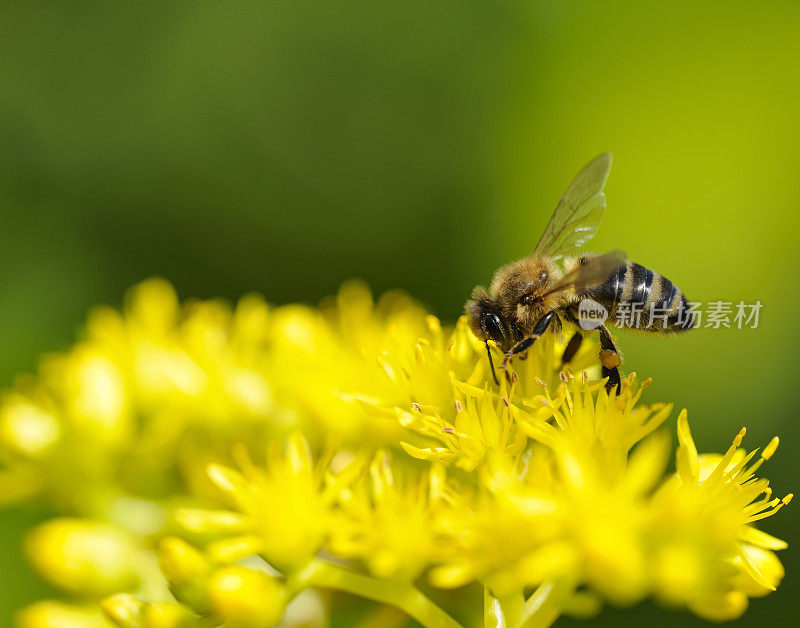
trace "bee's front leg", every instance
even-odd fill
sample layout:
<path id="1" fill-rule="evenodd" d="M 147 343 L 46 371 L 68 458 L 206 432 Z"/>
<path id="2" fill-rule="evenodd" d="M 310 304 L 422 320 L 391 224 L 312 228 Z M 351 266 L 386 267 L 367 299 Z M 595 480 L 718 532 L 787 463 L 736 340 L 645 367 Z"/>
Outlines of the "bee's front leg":
<path id="1" fill-rule="evenodd" d="M 542 336 L 550 324 L 555 319 L 560 321 L 556 316 L 556 311 L 550 311 L 538 320 L 530 336 L 519 342 L 510 350 L 506 354 L 500 368 L 504 370 L 512 357 L 520 353 L 528 350 L 538 338 Z"/>
<path id="2" fill-rule="evenodd" d="M 494 363 L 492 357 L 491 348 L 489 345 L 488 340 L 485 344 L 487 352 L 490 368 L 495 383 L 499 386 L 500 383 L 495 372 Z"/>

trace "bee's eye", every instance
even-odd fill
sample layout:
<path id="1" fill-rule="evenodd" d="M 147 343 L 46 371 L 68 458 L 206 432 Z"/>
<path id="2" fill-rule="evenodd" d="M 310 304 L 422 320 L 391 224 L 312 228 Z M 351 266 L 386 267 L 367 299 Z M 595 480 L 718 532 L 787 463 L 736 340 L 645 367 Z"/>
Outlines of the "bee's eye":
<path id="1" fill-rule="evenodd" d="M 582 256 L 579 260 L 579 264 L 581 265 L 585 265 L 588 264 L 588 259 L 586 256 Z"/>
<path id="2" fill-rule="evenodd" d="M 533 295 L 529 294 L 530 295 L 526 295 L 521 298 L 521 304 L 525 306 L 532 306 L 537 302 L 537 298 Z"/>
<path id="3" fill-rule="evenodd" d="M 539 275 L 539 278 L 540 284 L 544 285 L 547 281 L 548 277 L 548 273 L 546 270 L 542 270 Z"/>
<path id="4" fill-rule="evenodd" d="M 502 322 L 497 314 L 491 313 L 484 313 L 482 321 L 484 329 L 489 337 L 497 342 L 501 342 L 504 335 Z"/>

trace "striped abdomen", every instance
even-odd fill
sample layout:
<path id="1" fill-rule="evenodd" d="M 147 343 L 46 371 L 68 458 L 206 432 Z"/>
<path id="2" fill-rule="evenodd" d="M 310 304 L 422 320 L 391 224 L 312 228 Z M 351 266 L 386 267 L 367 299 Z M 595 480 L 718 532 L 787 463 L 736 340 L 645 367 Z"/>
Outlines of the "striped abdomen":
<path id="1" fill-rule="evenodd" d="M 619 327 L 628 327 L 653 332 L 674 332 L 683 331 L 694 327 L 695 321 L 689 305 L 681 290 L 665 277 L 638 264 L 629 261 L 615 272 L 603 283 L 588 290 L 588 296 L 604 306 L 609 313 L 608 322 Z"/>

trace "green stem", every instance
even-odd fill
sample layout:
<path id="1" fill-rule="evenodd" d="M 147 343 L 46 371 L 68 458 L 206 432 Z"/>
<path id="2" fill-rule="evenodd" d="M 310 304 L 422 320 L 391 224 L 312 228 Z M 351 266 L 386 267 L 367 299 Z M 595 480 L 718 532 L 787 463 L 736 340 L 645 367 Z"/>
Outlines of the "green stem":
<path id="1" fill-rule="evenodd" d="M 484 587 L 484 628 L 506 628 L 505 619 L 499 602 L 491 593 L 488 587 Z"/>
<path id="2" fill-rule="evenodd" d="M 524 603 L 519 621 L 515 628 L 547 628 L 553 624 L 560 615 L 563 607 L 563 603 L 568 594 L 573 590 L 574 586 L 570 580 L 562 580 L 551 582 L 546 582 L 539 586 L 536 590 Z"/>
<path id="3" fill-rule="evenodd" d="M 303 569 L 288 580 L 287 585 L 292 593 L 307 587 L 318 587 L 338 590 L 398 608 L 427 628 L 461 628 L 463 627 L 410 583 L 379 580 L 322 560 L 314 559 Z"/>
<path id="4" fill-rule="evenodd" d="M 501 597 L 495 597 L 488 587 L 484 587 L 484 628 L 509 628 L 517 625 L 520 620 L 525 600 L 521 592 Z"/>

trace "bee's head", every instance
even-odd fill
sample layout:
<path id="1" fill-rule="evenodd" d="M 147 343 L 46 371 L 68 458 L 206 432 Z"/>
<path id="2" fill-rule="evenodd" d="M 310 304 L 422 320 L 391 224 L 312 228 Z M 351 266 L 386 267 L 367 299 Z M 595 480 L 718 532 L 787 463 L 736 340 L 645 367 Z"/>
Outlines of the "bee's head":
<path id="1" fill-rule="evenodd" d="M 493 340 L 503 352 L 507 351 L 513 346 L 514 342 L 511 326 L 503 317 L 499 306 L 490 296 L 482 286 L 475 289 L 466 305 L 466 310 L 473 333 L 482 340 Z"/>

